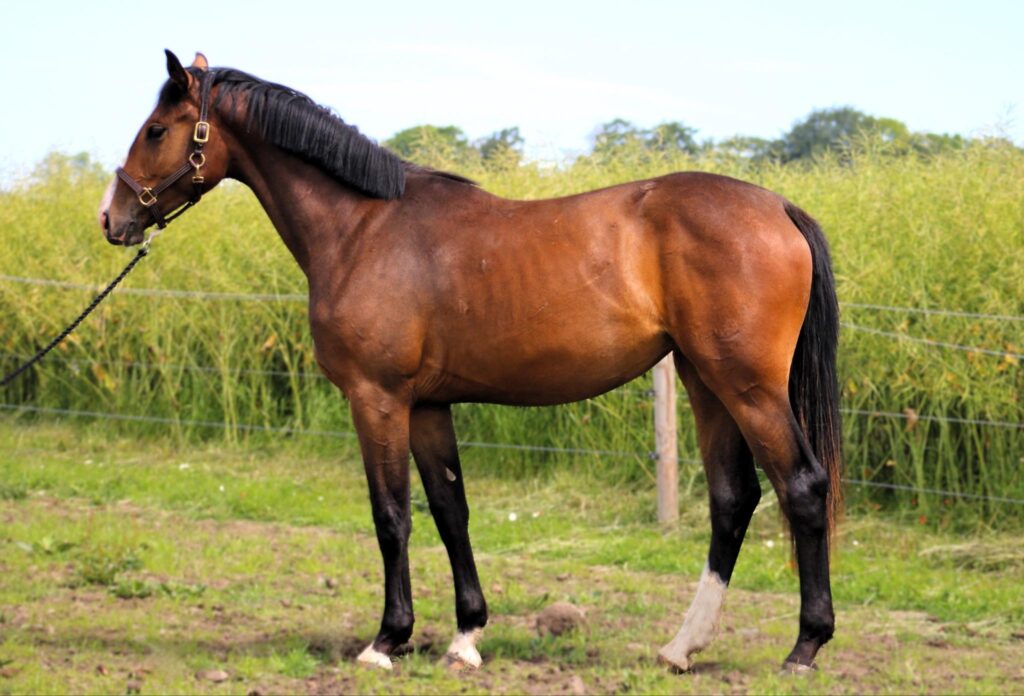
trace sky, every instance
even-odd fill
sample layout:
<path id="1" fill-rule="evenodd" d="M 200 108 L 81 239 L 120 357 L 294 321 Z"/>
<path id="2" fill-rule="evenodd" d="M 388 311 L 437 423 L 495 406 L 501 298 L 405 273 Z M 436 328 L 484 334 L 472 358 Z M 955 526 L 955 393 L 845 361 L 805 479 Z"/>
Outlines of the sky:
<path id="1" fill-rule="evenodd" d="M 89 152 L 105 164 L 116 165 L 153 105 L 166 74 L 163 48 L 171 48 L 187 65 L 198 49 L 216 66 L 231 66 L 303 91 L 379 141 L 416 124 L 456 125 L 475 139 L 509 126 L 520 126 L 531 158 L 556 161 L 588 149 L 598 124 L 622 117 L 644 127 L 677 120 L 698 129 L 698 138 L 720 139 L 739 134 L 776 138 L 815 108 L 849 105 L 874 115 L 899 118 L 912 129 L 973 135 L 1000 134 L 1024 143 L 1024 3 L 973 1 L 743 2 L 627 1 L 407 2 L 306 2 L 302 0 L 229 2 L 69 2 L 0 0 L 0 62 L 4 94 L 0 117 L 0 175 L 21 176 L 50 151 Z"/>

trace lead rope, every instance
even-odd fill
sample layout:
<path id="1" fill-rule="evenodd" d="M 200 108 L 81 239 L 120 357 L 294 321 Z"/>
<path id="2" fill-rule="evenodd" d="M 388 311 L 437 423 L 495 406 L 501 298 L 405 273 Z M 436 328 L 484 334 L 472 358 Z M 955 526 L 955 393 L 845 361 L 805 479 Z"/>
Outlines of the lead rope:
<path id="1" fill-rule="evenodd" d="M 0 387 L 6 386 L 44 357 L 68 336 L 103 301 L 143 258 L 149 254 L 150 245 L 157 233 L 155 229 L 142 245 L 137 253 L 111 283 L 96 296 L 81 314 L 46 346 L 40 350 L 30 359 L 0 380 Z"/>

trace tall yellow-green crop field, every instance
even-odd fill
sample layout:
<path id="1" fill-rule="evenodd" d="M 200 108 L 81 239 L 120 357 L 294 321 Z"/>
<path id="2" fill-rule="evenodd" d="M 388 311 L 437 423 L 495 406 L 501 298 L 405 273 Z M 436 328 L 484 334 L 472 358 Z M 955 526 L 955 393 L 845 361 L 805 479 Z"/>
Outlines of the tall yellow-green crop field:
<path id="1" fill-rule="evenodd" d="M 678 170 L 714 171 L 753 181 L 786 196 L 819 219 L 831 243 L 844 317 L 840 353 L 847 473 L 853 500 L 931 519 L 1007 524 L 1024 520 L 1024 506 L 990 498 L 1024 498 L 1024 375 L 1024 152 L 1005 143 L 976 142 L 963 150 L 925 158 L 892 154 L 882 142 L 864 142 L 855 150 L 807 165 L 761 166 L 730 158 L 674 159 L 627 152 L 608 162 L 586 157 L 562 168 L 511 162 L 475 166 L 465 173 L 496 194 L 520 199 L 558 196 Z M 302 300 L 117 294 L 35 370 L 0 393 L 4 410 L 27 405 L 22 418 L 80 417 L 90 427 L 193 439 L 224 438 L 259 444 L 298 439 L 313 447 L 352 447 L 346 406 L 333 387 L 317 374 Z M 98 287 L 112 278 L 134 252 L 108 246 L 95 223 L 95 208 L 109 176 L 81 158 L 53 155 L 31 177 L 0 191 L 0 364 L 5 372 L 50 340 L 91 298 L 86 290 L 25 282 L 25 277 Z M 460 405 L 456 421 L 470 467 L 526 477 L 564 466 L 626 485 L 651 477 L 652 404 L 644 378 L 607 396 L 548 410 Z M 126 281 L 125 287 L 239 294 L 303 295 L 305 280 L 247 188 L 224 184 L 154 242 L 153 252 Z M 680 405 L 682 485 L 692 488 L 702 483 L 691 419 L 683 398 Z M 61 415 L 58 411 L 116 414 L 122 418 Z M 479 443 L 523 445 L 547 450 L 492 448 Z M 272 429 L 320 431 L 313 436 Z"/>

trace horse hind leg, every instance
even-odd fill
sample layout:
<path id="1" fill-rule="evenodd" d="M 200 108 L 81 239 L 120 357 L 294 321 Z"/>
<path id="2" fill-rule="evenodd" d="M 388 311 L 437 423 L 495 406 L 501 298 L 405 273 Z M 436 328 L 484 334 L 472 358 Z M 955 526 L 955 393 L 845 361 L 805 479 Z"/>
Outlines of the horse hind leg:
<path id="1" fill-rule="evenodd" d="M 703 383 L 692 366 L 676 351 L 675 358 L 678 371 L 687 389 L 693 409 L 709 488 L 712 533 L 707 562 L 700 578 L 697 592 L 676 636 L 659 651 L 659 660 L 676 670 L 685 671 L 692 667 L 692 656 L 707 647 L 715 637 L 724 601 L 726 588 L 730 580 L 746 530 L 761 493 L 750 451 L 735 421 L 721 402 Z"/>
<path id="2" fill-rule="evenodd" d="M 775 490 L 783 512 L 788 519 L 796 553 L 800 585 L 801 602 L 798 640 L 784 663 L 784 670 L 796 672 L 812 669 L 817 651 L 832 638 L 835 624 L 829 577 L 828 516 L 827 510 L 830 474 L 816 457 L 792 410 L 786 385 L 767 383 L 741 391 L 715 388 L 741 430 L 757 462 L 765 472 Z"/>

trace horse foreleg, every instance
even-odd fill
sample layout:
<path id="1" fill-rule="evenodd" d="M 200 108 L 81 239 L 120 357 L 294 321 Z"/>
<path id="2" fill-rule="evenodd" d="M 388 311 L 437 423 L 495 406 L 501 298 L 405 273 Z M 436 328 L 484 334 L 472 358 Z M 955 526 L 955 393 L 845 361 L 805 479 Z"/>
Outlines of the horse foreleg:
<path id="1" fill-rule="evenodd" d="M 385 599 L 383 616 L 379 632 L 374 640 L 357 658 L 360 663 L 391 670 L 391 655 L 396 648 L 407 642 L 412 633 L 414 620 L 408 558 L 408 540 L 411 529 L 409 486 L 409 407 L 387 394 L 377 392 L 352 396 L 352 413 L 359 437 L 369 489 L 373 518 L 383 561 L 385 581 Z"/>
<path id="2" fill-rule="evenodd" d="M 677 352 L 676 359 L 677 369 L 687 389 L 694 413 L 709 488 L 712 534 L 707 563 L 701 576 L 696 595 L 685 616 L 683 625 L 673 640 L 659 651 L 659 659 L 676 669 L 684 671 L 691 668 L 693 655 L 709 645 L 716 634 L 727 586 L 733 571 L 748 524 L 760 497 L 760 489 L 750 452 L 736 423 L 717 397 L 703 384 L 693 368 Z"/>
<path id="3" fill-rule="evenodd" d="M 487 607 L 480 585 L 468 533 L 469 510 L 466 500 L 450 407 L 446 405 L 414 407 L 411 419 L 411 446 L 437 528 L 449 555 L 454 580 L 457 624 L 457 632 L 446 654 L 446 659 L 452 667 L 479 667 L 482 661 L 476 645 L 487 619 Z"/>

